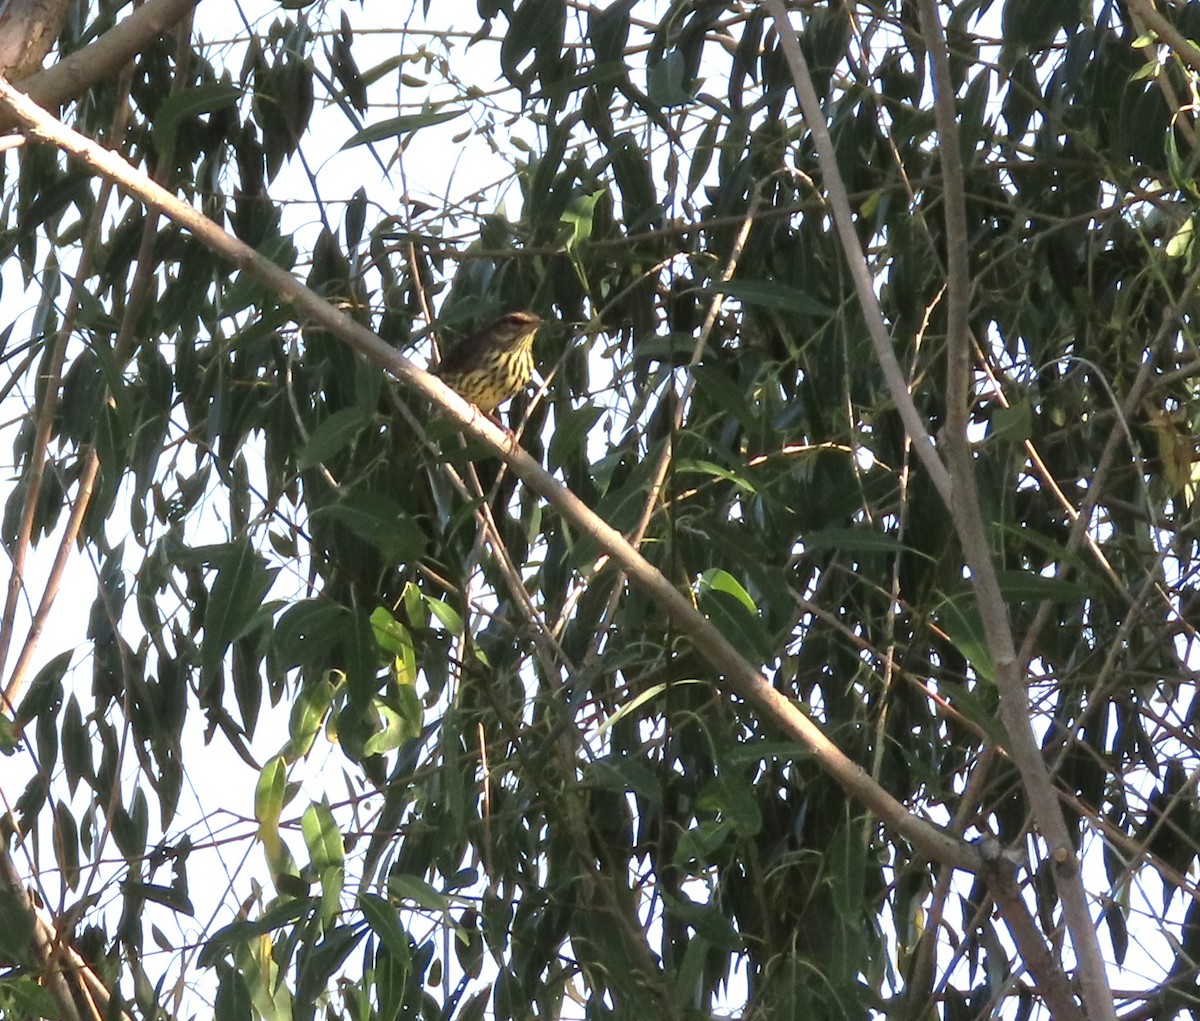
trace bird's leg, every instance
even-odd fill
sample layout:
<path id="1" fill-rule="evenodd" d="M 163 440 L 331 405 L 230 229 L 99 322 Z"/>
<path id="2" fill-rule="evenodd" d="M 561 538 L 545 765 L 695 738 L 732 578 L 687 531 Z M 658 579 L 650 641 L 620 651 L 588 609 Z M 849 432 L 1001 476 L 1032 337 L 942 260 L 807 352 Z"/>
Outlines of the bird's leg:
<path id="1" fill-rule="evenodd" d="M 511 442 L 515 445 L 517 444 L 517 439 L 516 435 L 509 425 L 500 418 L 498 411 L 494 410 L 484 413 L 493 423 L 503 431 Z"/>

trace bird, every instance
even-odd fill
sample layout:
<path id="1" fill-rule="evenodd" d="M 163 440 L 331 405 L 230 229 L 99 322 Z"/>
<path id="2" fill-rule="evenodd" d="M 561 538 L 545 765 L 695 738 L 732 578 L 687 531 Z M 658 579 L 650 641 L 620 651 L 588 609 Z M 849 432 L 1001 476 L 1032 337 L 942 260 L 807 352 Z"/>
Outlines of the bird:
<path id="1" fill-rule="evenodd" d="M 533 340 L 543 321 L 536 313 L 523 310 L 510 312 L 485 328 L 473 333 L 453 347 L 431 370 L 449 387 L 492 418 L 498 406 L 521 391 L 528 385 L 534 367 Z"/>

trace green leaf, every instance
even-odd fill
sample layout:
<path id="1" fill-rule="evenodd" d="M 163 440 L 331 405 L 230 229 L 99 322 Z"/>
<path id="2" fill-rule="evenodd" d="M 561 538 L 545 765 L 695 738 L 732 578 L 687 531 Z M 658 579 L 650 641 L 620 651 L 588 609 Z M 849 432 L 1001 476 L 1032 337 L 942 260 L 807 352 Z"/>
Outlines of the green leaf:
<path id="1" fill-rule="evenodd" d="M 393 957 L 407 966 L 411 964 L 411 939 L 401 924 L 398 909 L 382 897 L 372 894 L 361 894 L 357 902 L 367 922 Z"/>
<path id="2" fill-rule="evenodd" d="M 7 756 L 13 755 L 21 746 L 21 736 L 11 720 L 5 715 L 0 712 L 0 754 Z M 64 761 L 66 756 L 66 748 L 64 744 Z M 73 793 L 73 787 L 68 779 L 69 785 Z"/>
<path id="3" fill-rule="evenodd" d="M 22 213 L 18 229 L 32 237 L 36 229 L 48 223 L 53 224 L 67 207 L 74 204 L 84 209 L 91 202 L 93 178 L 92 172 L 82 168 L 71 170 L 55 180 L 46 182 L 38 191 L 36 198 Z M 46 280 L 47 293 L 53 293 L 53 280 Z"/>
<path id="4" fill-rule="evenodd" d="M 358 437 L 363 430 L 372 420 L 373 414 L 365 408 L 351 407 L 333 413 L 314 430 L 297 455 L 297 465 L 303 469 L 323 464 Z"/>
<path id="5" fill-rule="evenodd" d="M 128 880 L 122 886 L 127 895 L 134 895 L 148 901 L 162 905 L 179 914 L 189 917 L 194 917 L 194 908 L 184 889 L 179 886 L 168 886 Z"/>
<path id="6" fill-rule="evenodd" d="M 501 41 L 500 62 L 504 76 L 512 83 L 527 81 L 518 67 L 531 51 L 535 51 L 534 67 L 551 62 L 540 58 L 544 54 L 558 54 L 562 41 L 564 7 L 560 0 L 526 0 L 518 4 L 506 3 L 504 7 L 509 23 Z"/>
<path id="7" fill-rule="evenodd" d="M 1021 444 L 1031 437 L 1033 425 L 1033 409 L 1030 401 L 1023 399 L 1006 408 L 1000 407 L 993 410 L 987 437 L 1014 444 Z"/>
<path id="8" fill-rule="evenodd" d="M 375 546 L 388 561 L 410 563 L 420 560 L 425 554 L 427 542 L 426 532 L 407 509 L 390 497 L 357 490 L 352 492 L 337 503 L 320 509 L 315 516 L 331 519 L 343 524 L 359 537 Z"/>
<path id="9" fill-rule="evenodd" d="M 560 221 L 567 229 L 567 236 L 564 244 L 568 250 L 573 249 L 586 242 L 591 238 L 596 204 L 608 193 L 602 189 L 574 198 L 560 217 Z"/>
<path id="10" fill-rule="evenodd" d="M 658 204 L 648 159 L 635 135 L 626 131 L 615 138 L 611 148 L 613 173 L 622 197 L 625 224 L 628 230 L 633 231 L 647 227 L 657 219 Z"/>
<path id="11" fill-rule="evenodd" d="M 731 574 L 721 569 L 710 569 L 702 575 L 698 586 L 700 591 L 709 590 L 723 592 L 734 597 L 752 614 L 758 614 L 757 606 L 747 591 Z"/>
<path id="12" fill-rule="evenodd" d="M 401 903 L 410 902 L 419 908 L 430 910 L 445 911 L 450 905 L 450 899 L 423 880 L 416 876 L 400 873 L 394 873 L 388 876 L 387 885 L 389 895 Z"/>
<path id="13" fill-rule="evenodd" d="M 706 293 L 718 293 L 727 295 L 749 305 L 781 311 L 826 318 L 833 314 L 833 310 L 819 300 L 796 288 L 776 281 L 736 279 L 711 285 L 706 289 Z"/>
<path id="14" fill-rule="evenodd" d="M 285 670 L 313 661 L 325 661 L 330 649 L 336 646 L 344 632 L 349 615 L 345 608 L 327 599 L 319 598 L 298 602 L 288 608 L 275 623 L 272 639 L 272 652 L 277 657 L 280 668 Z"/>
<path id="15" fill-rule="evenodd" d="M 59 800 L 54 805 L 54 827 L 53 832 L 55 856 L 67 886 L 72 890 L 76 889 L 80 876 L 79 838 L 77 825 L 73 814 L 67 802 Z"/>
<path id="16" fill-rule="evenodd" d="M 1188 217 L 1168 242 L 1165 251 L 1172 258 L 1179 258 L 1187 256 L 1192 251 L 1194 240 L 1194 221 L 1192 217 Z"/>
<path id="17" fill-rule="evenodd" d="M 59 1009 L 49 991 L 39 984 L 39 980 L 31 974 L 9 978 L 0 978 L 0 1002 L 5 1004 L 11 1009 L 13 1018 L 49 1018 L 59 1016 Z"/>
<path id="18" fill-rule="evenodd" d="M 694 928 L 700 936 L 713 946 L 733 950 L 743 946 L 742 941 L 727 915 L 715 905 L 695 903 L 681 894 L 665 893 L 664 900 L 669 913 Z"/>
<path id="19" fill-rule="evenodd" d="M 13 718 L 13 722 L 18 730 L 23 730 L 29 723 L 45 714 L 56 715 L 62 703 L 63 693 L 62 679 L 71 662 L 73 651 L 67 651 L 56 656 L 40 669 L 32 681 Z"/>
<path id="20" fill-rule="evenodd" d="M 261 771 L 256 785 L 254 801 L 255 818 L 258 823 L 257 837 L 263 844 L 274 877 L 289 872 L 290 855 L 286 851 L 280 836 L 278 825 L 286 797 L 286 762 L 279 756 L 267 762 Z"/>
<path id="21" fill-rule="evenodd" d="M 430 596 L 423 596 L 424 601 L 432 613 L 451 635 L 462 636 L 464 627 L 463 621 L 459 613 L 451 606 L 443 600 Z"/>
<path id="22" fill-rule="evenodd" d="M 909 553 L 922 558 L 932 563 L 936 560 L 928 554 L 900 541 L 893 536 L 882 533 L 870 528 L 828 528 L 805 534 L 803 540 L 805 549 L 812 552 L 831 549 L 853 553 L 874 553 L 897 554 L 902 552 Z"/>
<path id="23" fill-rule="evenodd" d="M 663 792 L 660 780 L 644 759 L 637 756 L 615 753 L 596 760 L 589 769 L 589 779 L 599 787 L 617 791 L 635 794 L 641 799 L 652 804 L 661 804 Z"/>
<path id="24" fill-rule="evenodd" d="M 343 866 L 345 855 L 341 831 L 328 805 L 323 802 L 310 804 L 303 814 L 301 820 L 301 826 L 312 864 L 319 871 L 335 866 Z"/>
<path id="25" fill-rule="evenodd" d="M 420 736 L 424 720 L 424 707 L 412 683 L 400 682 L 394 697 L 376 700 L 373 707 L 380 728 L 364 742 L 363 749 L 365 755 L 383 755 L 398 748 L 403 744 Z"/>
<path id="26" fill-rule="evenodd" d="M 703 128 L 695 146 L 692 150 L 688 171 L 686 194 L 689 198 L 708 172 L 716 142 L 717 131 L 721 123 L 721 117 L 713 117 Z"/>
<path id="27" fill-rule="evenodd" d="M 690 104 L 694 98 L 692 93 L 687 87 L 685 81 L 685 57 L 677 48 L 666 52 L 660 61 L 648 63 L 647 70 L 647 93 L 652 103 L 661 109 Z"/>
<path id="28" fill-rule="evenodd" d="M 377 943 L 374 959 L 374 983 L 378 1001 L 378 1018 L 383 1019 L 398 1019 L 404 1016 L 409 977 L 412 973 L 413 963 L 410 955 L 403 958 L 397 957 L 384 943 Z"/>
<path id="29" fill-rule="evenodd" d="M 341 147 L 342 152 L 350 148 L 412 133 L 423 128 L 445 123 L 462 116 L 466 111 L 462 110 L 440 112 L 432 110 L 418 114 L 401 115 L 367 127 L 355 133 Z"/>
<path id="30" fill-rule="evenodd" d="M 866 852 L 869 845 L 859 828 L 852 825 L 842 825 L 831 843 L 831 854 L 829 859 L 831 886 L 834 902 L 843 921 L 854 920 L 861 907 L 867 871 Z"/>
<path id="31" fill-rule="evenodd" d="M 214 1021 L 251 1021 L 253 1004 L 244 980 L 238 971 L 227 964 L 221 964 L 220 975 L 214 1007 Z"/>
<path id="32" fill-rule="evenodd" d="M 756 663 L 766 663 L 773 655 L 772 645 L 752 598 L 742 585 L 724 570 L 711 569 L 703 574 L 697 585 L 697 592 L 700 608 L 743 656 Z"/>
<path id="33" fill-rule="evenodd" d="M 556 424 L 550 440 L 548 463 L 551 471 L 566 467 L 582 456 L 586 448 L 586 438 L 603 412 L 597 405 L 589 403 L 577 408 L 572 408 L 564 402 L 555 406 Z"/>
<path id="34" fill-rule="evenodd" d="M 224 294 L 223 311 L 229 316 L 265 300 L 270 292 L 259 278 L 247 272 L 241 272 L 235 278 Z M 274 236 L 263 240 L 256 253 L 282 269 L 289 270 L 293 268 L 297 260 L 297 249 L 291 236 Z M 253 339 L 253 333 L 249 331 L 242 335 L 249 340 Z"/>
<path id="35" fill-rule="evenodd" d="M 1095 567 L 1092 559 L 1069 549 L 1049 536 L 1031 527 L 997 524 L 994 528 L 994 533 L 1003 541 L 1020 543 L 1022 548 L 1030 547 L 1041 552 L 1047 561 L 1070 568 L 1084 576 L 1099 580 L 1102 576 Z"/>
<path id="36" fill-rule="evenodd" d="M 715 364 L 706 364 L 702 363 L 694 368 L 693 372 L 697 383 L 697 392 L 726 414 L 743 423 L 751 423 L 757 421 L 759 417 L 752 403 L 723 368 Z"/>
<path id="37" fill-rule="evenodd" d="M 223 656 L 230 646 L 270 619 L 269 613 L 264 607 L 264 599 L 279 569 L 268 565 L 265 558 L 251 548 L 249 542 L 238 542 L 222 547 L 210 547 L 213 562 L 217 567 L 217 576 L 208 597 L 204 618 L 204 639 L 201 647 L 203 670 L 206 683 L 216 676 Z"/>
<path id="38" fill-rule="evenodd" d="M 149 821 L 147 800 L 143 790 L 139 787 L 133 794 L 131 808 L 127 811 L 122 804 L 116 804 L 112 820 L 112 833 L 122 853 L 128 858 L 137 858 L 145 853 L 147 842 Z"/>
<path id="39" fill-rule="evenodd" d="M 370 619 L 373 634 L 380 649 L 394 659 L 398 677 L 401 683 L 411 683 L 415 679 L 416 667 L 415 651 L 411 634 L 405 626 L 400 622 L 384 607 L 377 607 Z"/>
<path id="40" fill-rule="evenodd" d="M 214 967 L 221 956 L 233 948 L 255 942 L 262 936 L 295 921 L 313 909 L 314 901 L 286 899 L 277 901 L 256 920 L 239 919 L 221 928 L 208 939 L 198 957 L 198 964 L 202 967 Z"/>
<path id="41" fill-rule="evenodd" d="M 168 157 L 173 153 L 176 134 L 182 124 L 202 114 L 234 105 L 243 94 L 241 89 L 229 83 L 213 81 L 194 85 L 171 93 L 158 106 L 152 122 L 151 134 L 160 156 Z"/>
<path id="42" fill-rule="evenodd" d="M 311 1012 L 319 996 L 325 992 L 329 978 L 341 967 L 367 931 L 364 927 L 357 929 L 347 925 L 331 929 L 324 939 L 297 961 L 295 1003 L 308 1005 L 308 1016 L 312 1016 Z"/>
<path id="43" fill-rule="evenodd" d="M 946 597 L 936 609 L 935 618 L 960 654 L 969 662 L 979 677 L 994 683 L 995 669 L 988 650 L 983 625 L 973 593 L 964 593 L 953 597 Z"/>
<path id="44" fill-rule="evenodd" d="M 943 679 L 939 681 L 939 690 L 954 711 L 960 713 L 984 733 L 989 744 L 1006 749 L 1010 746 L 1007 733 L 998 717 L 997 696 L 995 688 L 989 685 L 977 685 L 970 687 L 962 683 Z"/>
<path id="45" fill-rule="evenodd" d="M 286 784 L 286 764 L 282 757 L 275 757 L 266 764 L 261 771 L 256 787 L 254 807 L 256 820 L 262 825 L 272 825 L 278 822 L 283 807 Z"/>
<path id="46" fill-rule="evenodd" d="M 630 29 L 630 14 L 637 0 L 616 0 L 601 7 L 594 5 L 588 8 L 587 30 L 593 51 L 599 61 L 617 61 L 624 63 L 626 57 L 625 48 Z"/>
<path id="47" fill-rule="evenodd" d="M 1042 602 L 1040 601 L 1075 603 L 1088 598 L 1092 593 L 1092 589 L 1084 584 L 1054 577 L 1049 577 L 1028 571 L 1016 570 L 998 570 L 997 575 L 1000 590 L 1004 598 L 1009 601 Z"/>
<path id="48" fill-rule="evenodd" d="M 340 898 L 344 884 L 344 859 L 345 855 L 341 831 L 327 803 L 313 803 L 302 813 L 301 828 L 310 856 L 310 861 L 319 879 L 322 890 L 322 920 L 327 927 L 337 915 L 340 907 Z"/>
<path id="49" fill-rule="evenodd" d="M 728 822 L 739 836 L 747 837 L 756 835 L 762 828 L 762 818 L 753 789 L 747 780 L 737 771 L 723 768 L 714 779 L 704 786 L 698 798 L 698 805 L 708 811 L 719 812 L 722 819 Z"/>
<path id="50" fill-rule="evenodd" d="M 22 891 L 13 889 L 5 884 L 0 884 L 0 956 L 24 965 L 34 965 L 32 950 L 34 927 L 34 918 L 31 908 Z"/>
<path id="51" fill-rule="evenodd" d="M 694 874 L 701 874 L 707 869 L 734 834 L 734 828 L 728 820 L 705 820 L 682 833 L 672 859 L 674 864 L 685 869 Z"/>
<path id="52" fill-rule="evenodd" d="M 628 72 L 624 63 L 602 63 L 598 62 L 571 75 L 555 81 L 545 82 L 542 89 L 534 94 L 535 98 L 559 102 L 572 93 L 585 89 L 611 87 L 628 78 Z"/>
<path id="53" fill-rule="evenodd" d="M 1082 7 L 1081 0 L 1005 0 L 1001 21 L 1002 37 L 1006 46 L 1020 45 L 1036 51 L 1048 47 L 1060 29 L 1066 29 L 1069 37 L 1080 18 Z"/>
<path id="54" fill-rule="evenodd" d="M 625 718 L 634 714 L 643 705 L 649 703 L 674 685 L 664 684 L 649 685 L 633 698 L 624 703 L 618 710 L 606 718 L 601 727 L 601 735 Z M 674 684 L 705 683 L 695 679 L 691 680 L 675 682 Z"/>
<path id="55" fill-rule="evenodd" d="M 676 472 L 680 474 L 691 473 L 698 473 L 711 477 L 723 479 L 732 483 L 740 489 L 748 493 L 755 493 L 756 489 L 749 481 L 740 475 L 713 462 L 701 459 L 681 457 L 676 461 Z"/>
<path id="56" fill-rule="evenodd" d="M 305 686 L 293 705 L 289 722 L 289 740 L 282 755 L 288 763 L 293 762 L 307 755 L 329 712 L 336 689 L 327 677 Z"/>

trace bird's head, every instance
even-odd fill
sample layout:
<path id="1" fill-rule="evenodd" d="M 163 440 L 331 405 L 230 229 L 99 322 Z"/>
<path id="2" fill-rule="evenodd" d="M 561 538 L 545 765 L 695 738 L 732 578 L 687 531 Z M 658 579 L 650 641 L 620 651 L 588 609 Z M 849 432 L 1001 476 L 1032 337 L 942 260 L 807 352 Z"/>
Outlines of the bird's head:
<path id="1" fill-rule="evenodd" d="M 535 333 L 542 323 L 541 317 L 530 311 L 515 311 L 509 313 L 500 319 L 492 329 L 493 335 L 498 343 L 506 345 L 513 345 L 524 341 Z"/>

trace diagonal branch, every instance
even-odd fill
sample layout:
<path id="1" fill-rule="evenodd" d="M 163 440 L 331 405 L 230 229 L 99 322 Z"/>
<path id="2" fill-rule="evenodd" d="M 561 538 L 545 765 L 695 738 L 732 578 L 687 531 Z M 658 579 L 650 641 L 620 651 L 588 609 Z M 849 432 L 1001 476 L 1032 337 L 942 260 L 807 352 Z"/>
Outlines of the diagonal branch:
<path id="1" fill-rule="evenodd" d="M 1200 49 L 1159 12 L 1155 8 L 1151 0 L 1128 0 L 1128 6 L 1134 17 L 1142 22 L 1145 27 L 1153 30 L 1160 40 L 1166 44 L 1193 71 L 1200 72 Z"/>
<path id="2" fill-rule="evenodd" d="M 301 318 L 323 327 L 374 364 L 389 371 L 489 447 L 575 527 L 612 555 L 616 564 L 668 614 L 724 679 L 723 687 L 746 700 L 787 735 L 808 747 L 816 761 L 854 798 L 861 802 L 927 857 L 972 871 L 981 866 L 977 849 L 909 811 L 842 752 L 806 714 L 735 650 L 721 632 L 706 618 L 619 534 L 520 448 L 507 433 L 431 374 L 423 371 L 376 336 L 297 281 L 290 273 L 276 266 L 114 154 L 67 127 L 0 78 L 0 107 L 13 114 L 33 137 L 53 143 L 187 229 L 203 244 L 270 288 L 293 307 Z M 927 438 L 925 447 L 943 473 Z"/>
<path id="3" fill-rule="evenodd" d="M 971 388 L 971 356 L 969 322 L 969 253 L 962 168 L 948 56 L 933 0 L 920 0 L 921 19 L 934 68 L 935 111 L 944 176 L 948 245 L 947 319 L 948 372 L 947 423 L 942 435 L 945 461 L 940 458 L 907 390 L 887 334 L 825 121 L 800 45 L 782 0 L 766 0 L 790 66 L 803 115 L 814 140 L 834 220 L 887 384 L 920 458 L 950 512 L 970 571 L 1000 694 L 1000 712 L 1034 814 L 1049 845 L 1054 874 L 1081 971 L 1085 1005 L 1095 1020 L 1116 1019 L 1096 932 L 1090 918 L 1078 863 L 1064 818 L 1030 724 L 1028 703 L 1009 618 L 991 557 L 975 488 L 974 465 L 966 434 Z"/>
<path id="4" fill-rule="evenodd" d="M 951 512 L 971 578 L 995 672 L 1001 718 L 1012 745 L 1012 758 L 1018 769 L 1034 817 L 1048 845 L 1054 879 L 1079 967 L 1083 1000 L 1093 1021 L 1115 1021 L 1115 1009 L 1070 832 L 1032 728 L 1023 665 L 1019 660 L 1007 607 L 1002 595 L 978 499 L 974 461 L 967 434 L 972 387 L 969 256 L 964 175 L 948 49 L 934 0 L 919 0 L 920 21 L 933 70 L 933 97 L 943 175 L 947 241 L 947 420 L 943 438 L 954 489 Z"/>
<path id="5" fill-rule="evenodd" d="M 783 52 L 792 72 L 794 84 L 806 125 L 812 134 L 823 176 L 833 220 L 853 279 L 864 319 L 890 395 L 898 410 L 907 433 L 911 436 L 915 450 L 943 501 L 949 506 L 951 499 L 951 478 L 935 446 L 926 424 L 913 402 L 904 373 L 896 356 L 874 288 L 874 282 L 856 233 L 847 190 L 839 173 L 832 140 L 796 34 L 791 26 L 783 0 L 766 0 L 765 5 L 774 19 Z"/>
<path id="6" fill-rule="evenodd" d="M 39 969 L 39 979 L 49 990 L 64 1021 L 83 1021 L 74 994 L 78 992 L 80 999 L 90 1007 L 92 1017 L 114 1018 L 118 1021 L 132 1021 L 130 1015 L 113 1002 L 111 993 L 94 971 L 70 944 L 65 942 L 62 935 L 26 891 L 20 875 L 6 848 L 0 845 L 0 890 L 14 898 L 18 909 L 25 914 L 31 926 L 31 952 Z"/>
<path id="7" fill-rule="evenodd" d="M 65 316 L 42 357 L 41 380 L 42 392 L 34 419 L 35 425 L 34 442 L 29 455 L 25 494 L 16 538 L 11 555 L 12 564 L 0 626 L 0 674 L 5 667 L 15 633 L 18 602 L 25 586 L 25 564 L 31 546 L 39 496 L 50 459 L 48 450 L 51 431 L 60 399 L 61 377 L 67 342 L 73 332 L 81 304 L 79 299 L 99 242 L 101 227 L 112 190 L 112 183 L 106 181 L 99 190 L 95 208 L 88 225 Z M 3 689 L 1 704 L 14 707 L 54 598 L 73 543 L 72 529 L 78 531 L 89 503 L 97 466 L 95 450 L 85 455 L 92 463 L 82 473 L 67 535 L 62 539 L 53 570 L 31 622 L 17 667 Z M 119 138 L 124 134 L 129 111 L 128 102 L 118 103 L 111 127 L 112 138 Z M 121 96 L 127 98 L 130 76 L 128 72 L 121 76 Z"/>
<path id="8" fill-rule="evenodd" d="M 98 83 L 112 80 L 125 65 L 151 41 L 191 12 L 199 0 L 149 0 L 92 43 L 72 53 L 43 70 L 21 80 L 21 89 L 45 107 L 57 107 L 79 96 Z M 18 123 L 16 119 L 6 114 L 0 117 L 0 130 L 6 130 Z"/>
<path id="9" fill-rule="evenodd" d="M 724 295 L 720 291 L 713 296 L 695 342 L 686 371 L 686 381 L 675 408 L 672 429 L 651 479 L 641 514 L 634 528 L 629 534 L 630 543 L 636 549 L 640 549 L 663 492 L 674 454 L 674 437 L 682 428 L 685 408 L 694 392 L 696 381 L 695 369 L 701 360 L 724 303 Z M 718 276 L 720 283 L 726 283 L 733 278 L 744 247 L 757 216 L 761 189 L 756 188 L 725 265 Z M 589 667 L 597 658 L 600 646 L 615 615 L 624 586 L 624 578 L 619 572 L 611 584 L 609 599 L 583 661 Z"/>

